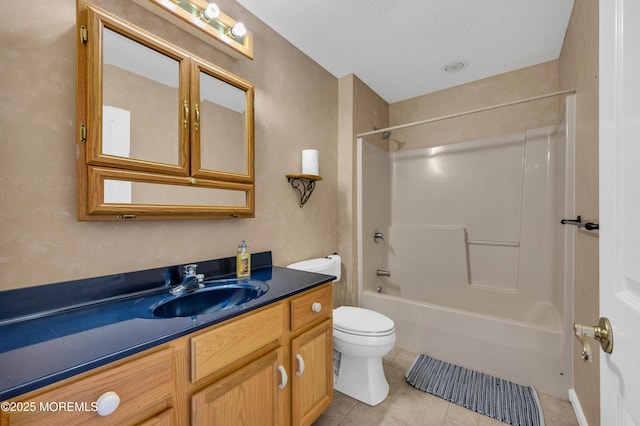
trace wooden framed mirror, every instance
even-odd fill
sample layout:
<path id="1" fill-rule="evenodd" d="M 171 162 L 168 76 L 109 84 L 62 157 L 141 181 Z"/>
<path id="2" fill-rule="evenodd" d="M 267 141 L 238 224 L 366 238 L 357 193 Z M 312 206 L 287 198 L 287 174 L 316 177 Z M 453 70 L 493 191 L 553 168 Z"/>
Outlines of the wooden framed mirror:
<path id="1" fill-rule="evenodd" d="M 251 83 L 82 0 L 78 0 L 78 75 L 77 80 L 78 156 L 78 220 L 112 220 L 125 217 L 140 219 L 254 217 L 254 146 L 253 109 L 254 87 Z"/>
<path id="2" fill-rule="evenodd" d="M 253 111 L 252 96 L 246 95 L 254 90 L 251 84 L 218 68 L 195 59 L 192 71 L 191 97 L 198 101 L 194 103 L 199 125 L 193 126 L 191 153 L 192 175 L 198 177 L 248 182 L 253 181 L 253 141 L 247 143 L 248 139 L 253 137 Z"/>
<path id="3" fill-rule="evenodd" d="M 245 217 L 253 208 L 254 192 L 253 185 L 244 183 L 232 183 L 209 180 L 198 181 L 194 178 L 152 174 L 145 172 L 138 172 L 90 166 L 88 172 L 88 188 L 93 195 L 89 197 L 89 214 L 116 216 L 116 219 L 144 219 L 148 217 L 170 219 L 177 218 L 184 219 L 187 213 L 189 218 L 216 218 Z"/>
<path id="4" fill-rule="evenodd" d="M 92 90 L 88 94 L 89 119 L 94 119 L 91 127 L 97 133 L 88 139 L 89 163 L 182 175 L 189 175 L 188 152 L 188 129 L 180 124 L 181 102 L 188 99 L 189 59 L 185 52 L 160 43 L 153 38 L 125 27 L 109 27 L 112 23 L 89 9 L 92 23 L 90 34 L 96 39 L 102 38 L 102 45 L 91 49 L 89 76 L 96 80 Z"/>

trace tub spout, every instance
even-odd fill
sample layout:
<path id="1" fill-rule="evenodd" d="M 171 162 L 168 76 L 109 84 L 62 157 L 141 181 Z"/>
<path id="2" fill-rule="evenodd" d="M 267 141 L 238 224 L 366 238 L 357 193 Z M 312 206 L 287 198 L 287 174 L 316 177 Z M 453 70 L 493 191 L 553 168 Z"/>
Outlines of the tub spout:
<path id="1" fill-rule="evenodd" d="M 390 271 L 386 270 L 377 269 L 376 274 L 378 276 L 392 277 L 391 276 Z"/>

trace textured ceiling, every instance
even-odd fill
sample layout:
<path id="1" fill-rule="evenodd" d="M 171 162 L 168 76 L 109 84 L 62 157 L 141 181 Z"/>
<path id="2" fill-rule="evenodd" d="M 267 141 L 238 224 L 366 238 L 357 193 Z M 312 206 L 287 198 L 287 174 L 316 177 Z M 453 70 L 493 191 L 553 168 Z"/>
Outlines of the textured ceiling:
<path id="1" fill-rule="evenodd" d="M 236 0 L 242 5 L 335 76 L 339 78 L 352 73 L 356 75 L 389 103 L 406 99 L 558 58 L 561 49 L 574 0 L 288 0 Z M 456 60 L 465 60 L 469 65 L 461 71 L 448 73 L 443 70 L 445 65 Z"/>

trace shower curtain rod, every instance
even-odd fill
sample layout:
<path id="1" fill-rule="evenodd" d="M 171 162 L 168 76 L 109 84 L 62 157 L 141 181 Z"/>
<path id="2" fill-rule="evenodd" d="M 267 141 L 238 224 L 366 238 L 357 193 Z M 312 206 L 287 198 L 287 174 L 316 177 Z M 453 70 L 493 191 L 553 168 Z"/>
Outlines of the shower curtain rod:
<path id="1" fill-rule="evenodd" d="M 398 125 L 357 134 L 356 137 L 361 137 L 385 132 L 408 127 L 435 122 L 467 115 L 475 113 L 482 112 L 532 101 L 568 94 L 575 94 L 577 89 L 573 88 L 565 90 L 536 96 L 519 100 L 504 103 L 472 110 L 443 116 L 404 124 Z"/>

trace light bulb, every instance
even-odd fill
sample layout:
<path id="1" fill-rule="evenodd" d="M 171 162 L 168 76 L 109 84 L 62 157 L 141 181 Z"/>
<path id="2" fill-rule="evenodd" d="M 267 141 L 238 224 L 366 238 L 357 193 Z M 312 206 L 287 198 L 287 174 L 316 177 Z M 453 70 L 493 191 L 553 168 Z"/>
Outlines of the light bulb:
<path id="1" fill-rule="evenodd" d="M 220 8 L 214 3 L 209 3 L 205 9 L 204 8 L 203 14 L 204 18 L 210 21 L 216 18 L 220 15 Z"/>
<path id="2" fill-rule="evenodd" d="M 231 32 L 234 36 L 241 37 L 245 35 L 247 31 L 245 26 L 240 22 L 238 22 L 232 27 Z"/>

